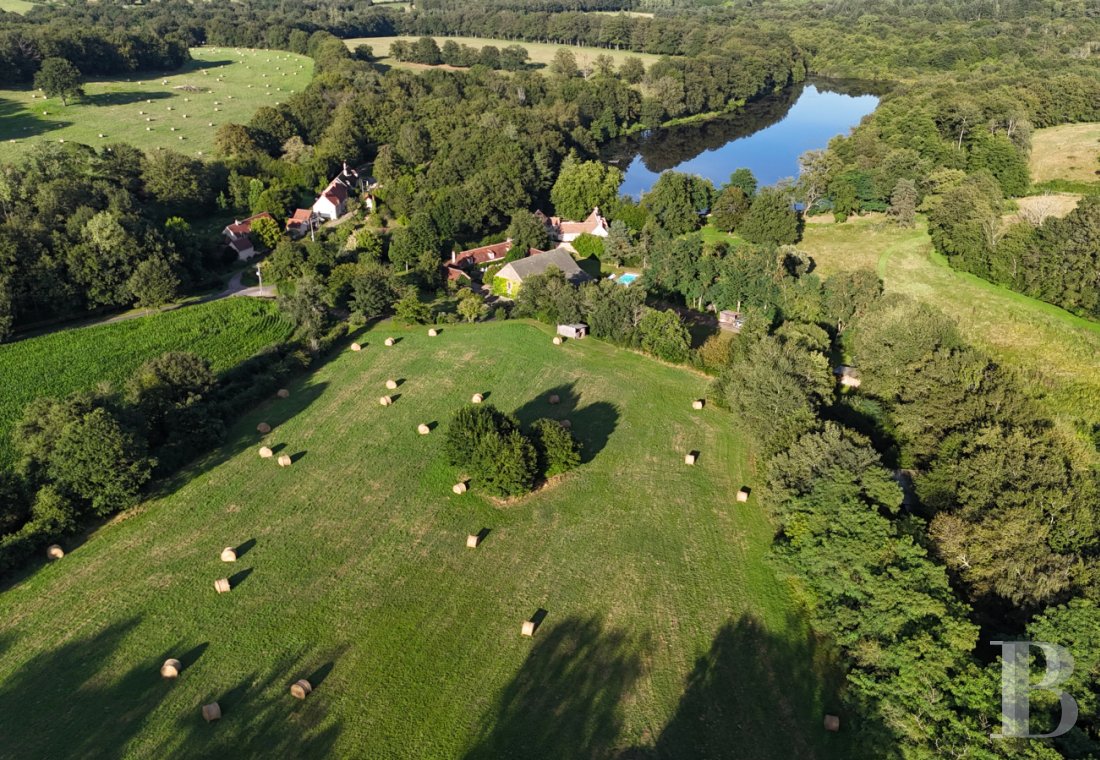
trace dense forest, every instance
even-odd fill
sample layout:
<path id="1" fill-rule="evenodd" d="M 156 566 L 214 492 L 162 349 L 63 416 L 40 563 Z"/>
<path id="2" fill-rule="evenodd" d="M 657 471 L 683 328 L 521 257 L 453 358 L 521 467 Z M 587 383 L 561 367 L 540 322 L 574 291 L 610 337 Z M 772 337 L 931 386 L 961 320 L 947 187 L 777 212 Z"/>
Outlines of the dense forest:
<path id="1" fill-rule="evenodd" d="M 537 247 L 549 242 L 529 211 L 540 207 L 575 216 L 598 204 L 612 222 L 606 241 L 578 240 L 577 248 L 614 263 L 646 266 L 638 289 L 599 282 L 576 288 L 551 274 L 526 283 L 511 313 L 552 322 L 585 320 L 596 337 L 713 373 L 715 400 L 737 411 L 757 437 L 778 529 L 777 548 L 822 637 L 836 644 L 849 672 L 844 705 L 861 719 L 853 730 L 868 757 L 1083 758 L 1099 754 L 1100 496 L 1095 430 L 1071 440 L 1028 399 L 1013 374 L 976 349 L 936 309 L 888 294 L 872 273 L 819 278 L 798 244 L 801 220 L 792 203 L 837 217 L 882 210 L 900 225 L 925 212 L 934 243 L 953 265 L 1093 318 L 1100 318 L 1100 200 L 1090 196 L 1065 218 L 999 227 L 1006 200 L 1028 192 L 1027 159 L 1032 129 L 1100 118 L 1096 9 L 1085 2 L 812 3 L 772 0 L 726 8 L 684 0 L 639 2 L 654 18 L 579 12 L 625 8 L 617 3 L 428 0 L 408 14 L 355 4 L 259 2 L 212 7 L 170 2 L 140 9 L 105 3 L 0 17 L 0 77 L 5 85 L 28 83 L 46 57 L 65 57 L 87 75 L 172 67 L 198 43 L 280 48 L 313 56 L 318 72 L 310 88 L 217 133 L 218 157 L 204 162 L 168 151 L 146 154 L 131 146 L 40 145 L 21 162 L 0 168 L 0 336 L 25 324 L 134 303 L 154 303 L 209 281 L 223 254 L 193 231 L 194 218 L 288 211 L 327 182 L 343 161 L 370 164 L 392 229 L 299 242 L 275 239 L 264 271 L 290 286 L 281 306 L 301 338 L 221 379 L 186 354 L 151 361 L 123 388 L 36 403 L 15 432 L 20 467 L 1 476 L 0 568 L 15 567 L 55 536 L 132 503 L 155 475 L 169 474 L 218 440 L 232 414 L 332 345 L 344 317 L 360 321 L 391 314 L 409 322 L 484 318 L 482 304 L 444 285 L 439 263 L 454 246 L 512 238 Z M 797 185 L 763 189 L 745 172 L 721 186 L 669 171 L 639 203 L 617 197 L 619 170 L 590 160 L 613 138 L 678 117 L 727 110 L 804 78 L 808 71 L 895 80 L 878 110 L 850 134 L 805 157 Z M 346 49 L 339 37 L 390 35 L 488 35 L 521 42 L 560 41 L 663 55 L 636 79 L 629 69 L 539 72 L 522 65 L 493 66 L 456 46 L 447 55 L 471 56 L 461 71 L 387 69 Z M 1027 637 L 1075 645 L 1080 666 L 1070 687 L 1083 706 L 1078 728 L 1059 740 L 994 741 L 999 672 L 980 640 Z M 693 348 L 680 313 L 747 304 L 740 337 Z M 859 367 L 864 380 L 858 395 L 838 391 L 832 367 L 841 355 Z M 707 243 L 696 233 L 708 212 L 718 229 L 737 231 L 744 245 Z M 443 56 L 445 47 L 417 43 L 416 55 Z M 1035 705 L 1036 714 L 1054 715 L 1057 702 Z M 76 457 L 94 441 L 101 457 Z"/>

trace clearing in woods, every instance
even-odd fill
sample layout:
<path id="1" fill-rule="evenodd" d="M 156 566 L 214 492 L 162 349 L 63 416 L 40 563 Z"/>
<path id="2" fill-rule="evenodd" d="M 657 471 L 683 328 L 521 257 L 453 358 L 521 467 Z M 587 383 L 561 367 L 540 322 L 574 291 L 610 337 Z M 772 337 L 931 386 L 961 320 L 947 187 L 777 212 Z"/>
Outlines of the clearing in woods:
<path id="1" fill-rule="evenodd" d="M 1059 308 L 955 270 L 933 250 L 923 218 L 913 229 L 902 229 L 888 223 L 881 213 L 852 218 L 844 224 L 808 223 L 798 247 L 812 255 L 822 279 L 835 272 L 865 269 L 877 271 L 888 292 L 904 293 L 939 308 L 956 321 L 964 337 L 992 355 L 999 362 L 1018 369 L 1028 390 L 1043 397 L 1043 403 L 1070 433 L 1078 420 L 1100 425 L 1100 324 L 1074 316 Z"/>
<path id="2" fill-rule="evenodd" d="M 512 321 L 442 328 L 440 337 L 385 322 L 358 336 L 363 352 L 345 351 L 239 421 L 227 443 L 153 499 L 101 528 L 55 563 L 30 570 L 0 596 L 0 729 L 6 744 L 34 757 L 271 757 L 560 758 L 609 757 L 620 751 L 665 757 L 730 756 L 751 760 L 850 757 L 845 735 L 824 732 L 821 716 L 835 710 L 835 675 L 768 554 L 774 530 L 756 496 L 739 505 L 733 495 L 745 483 L 759 489 L 743 425 L 727 411 L 690 405 L 708 388 L 708 378 L 590 339 L 552 346 L 550 327 Z M 526 424 L 540 417 L 567 419 L 584 447 L 584 464 L 533 495 L 505 504 L 451 490 L 460 474 L 443 459 L 446 422 L 476 391 Z M 164 682 L 157 669 L 170 656 L 184 663 L 177 681 Z M 289 469 L 256 455 L 262 443 L 293 458 Z M 541 609 L 548 613 L 532 639 L 520 636 L 521 624 Z M 309 678 L 315 690 L 303 703 L 287 692 L 296 679 Z M 225 716 L 213 726 L 203 722 L 200 706 L 217 700 Z M 402 379 L 391 407 L 378 405 L 388 377 Z M 218 560 L 225 546 L 242 547 L 235 565 Z M 227 594 L 215 594 L 214 581 L 227 576 L 235 587 Z M 468 549 L 466 536 L 488 529 L 480 548 Z M 701 451 L 696 467 L 684 466 L 684 453 Z M 417 435 L 419 423 L 439 424 L 430 436 Z M 266 438 L 255 432 L 261 420 L 275 426 Z"/>
<path id="3" fill-rule="evenodd" d="M 592 64 L 596 57 L 601 54 L 610 56 L 618 66 L 627 57 L 636 57 L 642 60 L 647 67 L 660 60 L 661 56 L 630 51 L 591 47 L 488 38 L 437 36 L 435 40 L 440 47 L 448 40 L 477 49 L 490 45 L 500 48 L 517 45 L 526 49 L 529 57 L 529 63 L 539 68 L 548 67 L 557 51 L 564 48 L 573 51 L 578 64 L 582 68 Z M 424 65 L 397 61 L 389 56 L 390 46 L 396 40 L 414 42 L 420 37 L 412 36 L 390 36 L 386 37 L 357 38 L 345 40 L 345 44 L 353 51 L 360 43 L 371 46 L 375 59 L 386 65 L 410 68 L 434 68 Z"/>
<path id="4" fill-rule="evenodd" d="M 1032 181 L 1038 183 L 1054 180 L 1094 183 L 1100 181 L 1100 122 L 1069 124 L 1036 130 L 1032 137 L 1032 147 L 1029 164 Z"/>
<path id="5" fill-rule="evenodd" d="M 91 80 L 84 85 L 86 96 L 63 106 L 59 98 L 48 98 L 33 88 L 0 90 L 0 162 L 11 162 L 37 142 L 66 141 L 100 147 L 114 143 L 127 143 L 145 150 L 164 148 L 194 156 L 212 153 L 217 126 L 227 123 L 247 123 L 259 107 L 276 103 L 305 88 L 313 76 L 313 59 L 282 51 L 205 47 L 191 49 L 192 59 L 180 69 L 169 72 L 139 72 L 122 79 Z"/>

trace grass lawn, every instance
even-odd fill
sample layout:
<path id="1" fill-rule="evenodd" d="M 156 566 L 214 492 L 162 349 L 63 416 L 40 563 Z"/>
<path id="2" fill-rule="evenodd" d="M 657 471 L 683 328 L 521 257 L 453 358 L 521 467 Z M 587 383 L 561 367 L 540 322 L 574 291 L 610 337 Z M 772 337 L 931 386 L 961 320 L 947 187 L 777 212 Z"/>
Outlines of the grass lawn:
<path id="1" fill-rule="evenodd" d="M 11 161 L 35 143 L 47 140 L 63 140 L 97 146 L 124 141 L 143 149 L 168 148 L 192 155 L 212 152 L 216 127 L 227 122 L 246 123 L 259 106 L 273 104 L 306 87 L 312 77 L 313 61 L 307 57 L 279 51 L 203 47 L 190 50 L 194 60 L 175 72 L 139 72 L 124 79 L 96 80 L 85 84 L 86 97 L 64 108 L 58 98 L 47 98 L 33 89 L 0 90 L 0 161 Z"/>
<path id="2" fill-rule="evenodd" d="M 518 45 L 526 49 L 529 55 L 529 62 L 539 68 L 548 67 L 558 49 L 567 48 L 573 51 L 579 65 L 583 68 L 594 61 L 597 56 L 603 54 L 611 56 L 618 66 L 626 57 L 639 57 L 647 67 L 661 59 L 656 55 L 593 47 L 578 46 L 476 37 L 438 37 L 434 38 L 440 47 L 449 39 L 461 44 L 480 49 L 488 44 L 502 48 L 512 45 Z M 434 67 L 396 61 L 389 57 L 390 46 L 395 40 L 415 41 L 419 38 L 414 36 L 390 36 L 388 37 L 358 38 L 345 40 L 346 45 L 352 50 L 360 44 L 370 45 L 377 60 L 386 65 L 417 69 L 430 68 Z"/>
<path id="3" fill-rule="evenodd" d="M 933 252 L 924 222 L 907 231 L 887 224 L 881 215 L 870 215 L 841 224 L 808 224 L 800 248 L 812 254 L 818 266 L 817 273 L 823 278 L 834 272 L 863 268 L 876 270 L 885 283 L 886 291 L 902 292 L 935 305 L 957 321 L 964 336 L 987 351 L 1000 362 L 1018 369 L 1030 390 L 1043 395 L 1046 406 L 1068 429 L 1076 418 L 1100 425 L 1100 324 L 1079 318 L 1061 309 L 950 268 L 946 261 Z"/>
<path id="4" fill-rule="evenodd" d="M 1100 180 L 1100 122 L 1071 124 L 1036 130 L 1032 137 L 1032 148 L 1029 165 L 1032 181 L 1038 183 L 1053 180 L 1064 180 L 1082 182 L 1095 182 Z"/>
<path id="5" fill-rule="evenodd" d="M 78 390 L 90 389 L 102 382 L 120 384 L 143 362 L 170 350 L 188 350 L 209 359 L 216 372 L 228 369 L 266 346 L 289 337 L 290 326 L 280 318 L 275 303 L 248 298 L 229 298 L 117 323 L 84 328 L 68 329 L 0 346 L 0 377 L 20 379 L 0 385 L 0 466 L 7 464 L 13 456 L 9 433 L 30 400 L 45 396 L 60 397 Z"/>
<path id="6" fill-rule="evenodd" d="M 13 13 L 24 14 L 41 4 L 29 2 L 26 0 L 0 0 L 0 11 L 5 11 Z"/>
<path id="7" fill-rule="evenodd" d="M 689 407 L 709 385 L 703 376 L 589 339 L 552 347 L 550 329 L 520 321 L 444 327 L 439 337 L 386 323 L 360 336 L 364 351 L 342 353 L 239 422 L 226 445 L 154 499 L 95 532 L 60 561 L 28 573 L 0 595 L 0 725 L 6 746 L 27 757 L 181 757 L 574 758 L 611 756 L 618 748 L 640 748 L 632 757 L 842 758 L 851 756 L 844 737 L 822 731 L 822 713 L 834 709 L 826 655 L 811 639 L 789 591 L 768 560 L 772 529 L 755 497 L 738 506 L 733 491 L 755 480 L 742 425 L 727 412 Z M 506 505 L 450 490 L 458 475 L 442 458 L 443 429 L 420 437 L 417 423 L 444 423 L 475 392 L 526 422 L 542 416 L 569 418 L 587 453 L 583 466 L 533 495 Z M 287 470 L 257 456 L 260 420 L 276 426 L 265 442 L 296 460 Z M 163 681 L 157 670 L 167 656 L 184 662 L 178 682 Z M 387 378 L 403 378 L 392 408 L 377 404 Z M 288 695 L 289 684 L 304 676 L 316 685 L 303 703 Z M 521 623 L 541 609 L 548 613 L 532 639 L 520 637 Z M 219 700 L 225 717 L 211 726 L 201 720 L 200 705 Z M 218 561 L 223 546 L 246 547 L 235 566 Z M 466 535 L 489 530 L 479 549 L 465 548 Z M 212 581 L 229 576 L 235 590 L 218 596 Z M 682 463 L 691 448 L 702 452 L 695 468 Z M 545 403 L 550 391 L 563 397 L 558 407 Z M 387 334 L 401 339 L 392 349 L 381 346 Z"/>

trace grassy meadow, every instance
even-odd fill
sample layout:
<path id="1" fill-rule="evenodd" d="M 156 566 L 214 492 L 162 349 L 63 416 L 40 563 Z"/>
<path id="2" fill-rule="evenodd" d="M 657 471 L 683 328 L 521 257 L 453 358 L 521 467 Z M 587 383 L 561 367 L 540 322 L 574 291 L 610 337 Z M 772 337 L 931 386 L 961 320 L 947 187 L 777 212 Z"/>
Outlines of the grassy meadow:
<path id="1" fill-rule="evenodd" d="M 249 298 L 229 298 L 111 324 L 65 330 L 0 345 L 0 377 L 15 378 L 19 381 L 0 384 L 0 465 L 9 462 L 13 455 L 9 434 L 27 404 L 36 398 L 46 396 L 61 397 L 79 390 L 91 389 L 101 383 L 121 384 L 143 362 L 171 350 L 187 350 L 207 358 L 216 372 L 228 369 L 265 347 L 289 337 L 291 326 L 279 317 L 275 303 Z"/>
<path id="2" fill-rule="evenodd" d="M 900 229 L 886 222 L 880 214 L 850 219 L 846 224 L 808 223 L 800 247 L 812 255 L 821 278 L 838 271 L 869 269 L 877 271 L 888 292 L 900 292 L 931 303 L 956 320 L 964 336 L 1004 364 L 1016 368 L 1035 395 L 1040 395 L 1050 412 L 1067 424 L 1079 419 L 1100 425 L 1100 324 L 1076 317 L 1061 309 L 950 268 L 946 261 L 934 252 L 923 220 L 913 229 Z"/>
<path id="3" fill-rule="evenodd" d="M 3 11 L 20 14 L 24 14 L 36 7 L 40 3 L 33 3 L 26 0 L 0 0 L 0 11 Z"/>
<path id="4" fill-rule="evenodd" d="M 64 560 L 32 569 L 0 595 L 0 730 L 8 748 L 32 757 L 285 757 L 472 758 L 705 757 L 778 760 L 850 756 L 844 735 L 823 732 L 822 713 L 837 709 L 830 659 L 809 633 L 788 586 L 767 559 L 773 530 L 755 496 L 737 505 L 733 492 L 755 482 L 750 446 L 736 417 L 715 408 L 693 411 L 689 402 L 707 392 L 707 378 L 591 339 L 552 346 L 550 329 L 524 321 L 444 327 L 439 337 L 385 323 L 359 336 L 363 352 L 344 351 L 238 422 L 225 444 L 157 496 L 70 546 Z M 569 418 L 584 447 L 584 464 L 533 494 L 507 503 L 450 491 L 460 474 L 442 458 L 443 426 L 474 391 L 527 424 L 538 417 Z M 293 458 L 287 470 L 256 455 L 262 443 Z M 183 661 L 178 681 L 161 680 L 157 669 L 168 656 Z M 289 696 L 289 685 L 304 676 L 316 687 L 303 703 Z M 378 405 L 387 377 L 401 380 L 393 407 Z M 521 623 L 541 611 L 546 614 L 532 639 L 520 636 Z M 204 724 L 199 707 L 217 699 L 223 720 Z M 218 561 L 224 546 L 241 548 L 233 566 Z M 219 596 L 212 582 L 229 576 L 234 590 Z M 466 535 L 483 532 L 481 547 L 466 549 Z M 428 437 L 416 434 L 418 422 L 439 425 Z M 683 454 L 701 451 L 696 467 L 684 466 Z M 275 428 L 263 439 L 254 430 L 262 420 Z"/>
<path id="5" fill-rule="evenodd" d="M 97 146 L 124 141 L 146 150 L 165 148 L 193 155 L 212 152 L 215 131 L 221 123 L 246 123 L 260 106 L 273 104 L 306 87 L 312 77 L 313 59 L 281 51 L 205 47 L 191 49 L 192 60 L 176 72 L 140 72 L 123 79 L 93 80 L 85 85 L 86 96 L 63 107 L 59 98 L 48 98 L 34 89 L 0 90 L 0 162 L 13 160 L 38 141 L 61 140 Z"/>
<path id="6" fill-rule="evenodd" d="M 602 48 L 488 38 L 455 36 L 451 37 L 438 36 L 434 38 L 440 47 L 448 40 L 479 49 L 487 45 L 492 45 L 502 48 L 512 45 L 519 45 L 528 51 L 529 63 L 538 68 L 545 68 L 551 63 L 557 51 L 563 47 L 573 51 L 578 64 L 582 67 L 592 63 L 598 55 L 604 54 L 612 57 L 618 66 L 626 57 L 638 57 L 644 62 L 647 68 L 660 59 L 660 56 L 623 50 L 614 50 Z M 386 37 L 358 38 L 344 40 L 348 47 L 353 50 L 362 43 L 371 46 L 376 60 L 385 65 L 414 69 L 435 68 L 444 68 L 398 61 L 389 56 L 390 46 L 394 41 L 401 40 L 414 42 L 419 38 L 415 36 L 390 36 Z"/>
<path id="7" fill-rule="evenodd" d="M 1090 183 L 1100 181 L 1100 122 L 1069 124 L 1036 130 L 1032 137 L 1032 148 L 1029 160 L 1029 168 L 1033 182 L 1040 183 L 1055 180 Z"/>

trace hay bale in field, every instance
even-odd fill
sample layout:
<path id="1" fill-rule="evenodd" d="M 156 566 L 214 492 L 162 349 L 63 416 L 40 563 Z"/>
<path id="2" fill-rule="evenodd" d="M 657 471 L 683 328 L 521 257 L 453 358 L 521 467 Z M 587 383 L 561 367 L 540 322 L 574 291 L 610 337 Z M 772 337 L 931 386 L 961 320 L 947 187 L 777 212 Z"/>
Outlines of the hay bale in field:
<path id="1" fill-rule="evenodd" d="M 271 425 L 265 422 L 260 422 L 257 426 L 257 431 L 262 434 L 266 434 L 270 433 L 272 429 Z"/>
<path id="2" fill-rule="evenodd" d="M 177 678 L 182 668 L 182 666 L 179 660 L 172 658 L 168 658 L 163 664 L 160 669 L 161 676 L 165 678 Z"/>
<path id="3" fill-rule="evenodd" d="M 385 384 L 387 389 L 393 390 L 397 388 L 398 384 L 396 380 L 392 379 L 388 379 Z"/>
<path id="4" fill-rule="evenodd" d="M 699 399 L 692 402 L 692 408 L 695 410 L 702 410 L 704 407 L 704 400 Z"/>
<path id="5" fill-rule="evenodd" d="M 523 622 L 521 630 L 521 634 L 527 637 L 531 637 L 534 635 L 536 628 L 536 623 L 532 620 L 528 620 Z"/>
<path id="6" fill-rule="evenodd" d="M 379 400 L 380 405 L 386 407 L 392 404 L 392 398 L 389 396 L 382 396 Z"/>
<path id="7" fill-rule="evenodd" d="M 555 405 L 560 403 L 560 397 L 556 394 L 551 394 L 548 398 L 548 404 Z"/>
<path id="8" fill-rule="evenodd" d="M 358 352 L 362 350 L 362 345 L 357 342 L 351 344 L 350 349 L 350 350 L 354 352 Z"/>
<path id="9" fill-rule="evenodd" d="M 468 534 L 466 542 L 466 548 L 477 548 L 480 542 L 480 535 L 476 534 Z"/>
<path id="10" fill-rule="evenodd" d="M 225 547 L 220 554 L 221 561 L 226 562 L 235 562 L 237 559 L 237 554 L 234 547 Z"/>
<path id="11" fill-rule="evenodd" d="M 456 483 L 452 488 L 453 493 L 460 495 L 466 493 L 468 489 L 468 487 L 465 481 L 461 481 L 463 482 Z"/>
<path id="12" fill-rule="evenodd" d="M 292 462 L 291 457 L 285 454 L 283 454 L 278 457 L 277 462 L 280 467 L 287 467 L 291 466 Z"/>
<path id="13" fill-rule="evenodd" d="M 552 341 L 554 345 L 560 345 L 564 342 L 561 336 L 555 336 Z"/>
<path id="14" fill-rule="evenodd" d="M 696 455 L 693 453 L 689 453 L 685 455 L 684 461 L 686 465 L 694 465 L 696 462 Z"/>
<path id="15" fill-rule="evenodd" d="M 431 337 L 437 337 L 438 335 L 438 331 L 434 328 L 430 328 L 428 331 L 428 336 Z"/>
<path id="16" fill-rule="evenodd" d="M 571 421 L 568 419 L 564 419 L 559 421 L 559 425 L 564 429 L 571 429 Z"/>
<path id="17" fill-rule="evenodd" d="M 202 707 L 202 714 L 204 719 L 208 722 L 212 722 L 218 720 L 222 717 L 221 709 L 218 703 L 215 702 Z"/>
<path id="18" fill-rule="evenodd" d="M 387 337 L 384 342 L 385 347 L 386 346 L 391 346 L 395 345 L 395 340 L 391 337 Z"/>
<path id="19" fill-rule="evenodd" d="M 46 554 L 48 559 L 53 560 L 64 558 L 64 551 L 59 545 L 53 544 L 47 548 Z"/>
<path id="20" fill-rule="evenodd" d="M 226 578 L 215 580 L 214 585 L 215 589 L 219 594 L 228 593 L 231 589 L 229 580 Z"/>
<path id="21" fill-rule="evenodd" d="M 420 435 L 427 435 L 431 432 L 431 428 L 426 424 L 419 424 L 417 430 Z"/>
<path id="22" fill-rule="evenodd" d="M 475 404 L 479 404 L 483 402 L 484 398 L 483 399 L 483 394 L 479 393 L 475 393 L 471 398 L 471 402 Z"/>
<path id="23" fill-rule="evenodd" d="M 264 446 L 259 449 L 259 456 L 264 459 L 271 458 L 274 453 L 272 449 L 266 446 Z"/>
<path id="24" fill-rule="evenodd" d="M 838 716 L 834 715 L 824 715 L 824 729 L 831 732 L 838 732 L 840 728 L 840 720 Z"/>
<path id="25" fill-rule="evenodd" d="M 289 398 L 290 394 L 289 389 L 283 388 L 278 390 L 276 394 L 278 398 L 283 399 Z"/>
<path id="26" fill-rule="evenodd" d="M 737 502 L 743 503 L 748 501 L 750 490 L 746 487 L 742 487 L 737 493 L 736 498 Z"/>
<path id="27" fill-rule="evenodd" d="M 312 687 L 309 681 L 305 679 L 300 679 L 290 686 L 290 691 L 291 695 L 298 699 L 303 700 L 311 693 Z"/>

